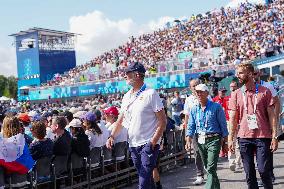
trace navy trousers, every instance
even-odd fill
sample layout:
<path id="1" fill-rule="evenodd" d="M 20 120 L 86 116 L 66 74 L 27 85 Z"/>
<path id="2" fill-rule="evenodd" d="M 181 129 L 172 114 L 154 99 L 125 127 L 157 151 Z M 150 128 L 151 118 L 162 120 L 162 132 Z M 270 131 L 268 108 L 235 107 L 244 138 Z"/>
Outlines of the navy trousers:
<path id="1" fill-rule="evenodd" d="M 152 173 L 154 168 L 156 167 L 157 159 L 159 151 L 159 147 L 158 143 L 153 150 L 149 142 L 147 144 L 137 147 L 130 147 L 131 158 L 138 173 L 139 179 L 139 189 L 154 189 L 155 187 L 153 178 Z"/>
<path id="2" fill-rule="evenodd" d="M 246 179 L 248 187 L 248 189 L 259 189 L 257 181 L 256 174 L 254 159 L 254 154 L 256 151 L 256 157 L 257 165 L 260 176 L 263 183 L 264 189 L 272 189 L 273 187 L 272 182 L 271 171 L 271 167 L 272 163 L 270 146 L 271 142 L 271 139 L 265 138 L 249 139 L 251 138 L 240 138 L 239 140 L 240 152 L 244 167 L 244 168 L 246 175 Z"/>

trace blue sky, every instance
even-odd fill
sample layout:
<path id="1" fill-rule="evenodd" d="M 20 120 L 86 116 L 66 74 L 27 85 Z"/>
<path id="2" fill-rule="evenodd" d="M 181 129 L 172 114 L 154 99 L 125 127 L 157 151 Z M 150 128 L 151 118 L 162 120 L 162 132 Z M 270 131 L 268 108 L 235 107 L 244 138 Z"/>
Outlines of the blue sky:
<path id="1" fill-rule="evenodd" d="M 77 56 L 77 64 L 82 64 L 87 60 L 107 50 L 125 42 L 128 36 L 139 33 L 152 31 L 156 26 L 159 27 L 167 20 L 184 17 L 189 17 L 193 14 L 202 13 L 228 4 L 231 0 L 201 0 L 197 1 L 191 0 L 80 0 L 47 0 L 43 1 L 39 0 L 6 0 L 1 2 L 0 13 L 0 65 L 2 69 L 0 69 L 0 74 L 9 75 L 16 75 L 16 63 L 14 46 L 12 46 L 13 38 L 7 35 L 33 27 L 41 27 L 51 29 L 70 31 L 82 33 L 83 37 L 78 39 L 79 46 Z"/>

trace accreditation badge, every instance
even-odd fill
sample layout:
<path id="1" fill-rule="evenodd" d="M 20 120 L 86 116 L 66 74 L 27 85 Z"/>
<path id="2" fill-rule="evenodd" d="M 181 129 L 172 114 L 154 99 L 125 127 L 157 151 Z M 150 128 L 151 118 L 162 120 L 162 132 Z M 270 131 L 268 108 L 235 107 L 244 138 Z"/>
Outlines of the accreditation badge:
<path id="1" fill-rule="evenodd" d="M 198 136 L 198 143 L 201 144 L 205 144 L 205 132 L 201 132 Z"/>
<path id="2" fill-rule="evenodd" d="M 247 115 L 247 120 L 248 126 L 250 130 L 257 129 L 258 129 L 257 121 L 256 116 L 256 114 L 251 114 L 253 115 Z"/>

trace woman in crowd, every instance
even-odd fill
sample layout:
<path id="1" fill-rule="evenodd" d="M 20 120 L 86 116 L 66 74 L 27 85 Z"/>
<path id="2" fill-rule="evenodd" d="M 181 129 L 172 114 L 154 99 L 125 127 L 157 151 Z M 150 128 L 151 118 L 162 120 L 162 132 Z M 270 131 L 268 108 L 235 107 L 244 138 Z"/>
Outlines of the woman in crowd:
<path id="1" fill-rule="evenodd" d="M 44 122 L 42 121 L 36 121 L 32 123 L 32 127 L 31 130 L 32 134 L 35 139 L 31 145 L 30 146 L 30 151 L 32 156 L 34 160 L 37 160 L 45 157 L 49 157 L 53 155 L 53 143 L 49 138 L 45 138 L 46 134 L 46 127 Z"/>
<path id="2" fill-rule="evenodd" d="M 18 118 L 14 116 L 9 116 L 11 115 L 7 116 L 6 116 L 3 121 L 2 129 L 2 133 L 4 138 L 9 138 L 18 134 L 22 132 L 22 128 Z"/>
<path id="3" fill-rule="evenodd" d="M 90 142 L 90 149 L 94 148 L 95 147 L 100 147 L 104 145 L 106 143 L 103 143 L 103 135 L 102 131 L 99 126 L 98 126 L 96 122 L 96 118 L 95 114 L 91 112 L 87 112 L 86 114 L 81 117 L 81 118 L 83 121 L 83 126 L 85 129 L 85 134 L 87 135 Z"/>

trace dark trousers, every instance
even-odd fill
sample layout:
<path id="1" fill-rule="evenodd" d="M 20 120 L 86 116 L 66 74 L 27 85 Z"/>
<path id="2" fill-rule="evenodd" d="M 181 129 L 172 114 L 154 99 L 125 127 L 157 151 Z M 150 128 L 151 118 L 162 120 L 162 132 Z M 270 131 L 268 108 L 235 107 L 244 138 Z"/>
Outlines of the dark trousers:
<path id="1" fill-rule="evenodd" d="M 130 147 L 131 158 L 138 173 L 139 179 L 139 189 L 154 189 L 155 187 L 152 174 L 153 170 L 156 166 L 157 159 L 159 151 L 159 145 L 155 145 L 154 151 L 148 142 L 147 144 L 137 147 Z"/>
<path id="2" fill-rule="evenodd" d="M 270 149 L 271 139 L 250 139 L 240 138 L 239 140 L 240 152 L 244 167 L 244 168 L 246 175 L 246 179 L 248 187 L 248 189 L 259 189 L 257 181 L 256 174 L 254 159 L 254 152 L 256 152 L 256 157 L 257 165 L 260 176 L 263 183 L 264 189 L 272 189 L 273 187 L 272 183 L 271 170 L 271 151 Z"/>

